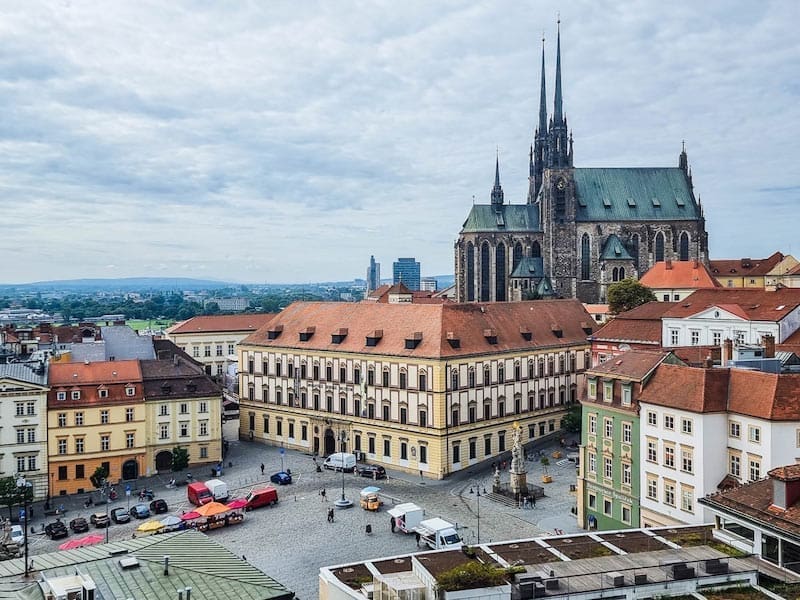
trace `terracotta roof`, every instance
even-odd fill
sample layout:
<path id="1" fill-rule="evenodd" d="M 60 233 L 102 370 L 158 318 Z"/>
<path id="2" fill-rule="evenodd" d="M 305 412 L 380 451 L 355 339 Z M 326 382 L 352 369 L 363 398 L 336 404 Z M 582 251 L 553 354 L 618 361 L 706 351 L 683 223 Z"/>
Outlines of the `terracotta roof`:
<path id="1" fill-rule="evenodd" d="M 410 290 L 404 283 L 400 282 L 393 285 L 384 285 L 370 292 L 365 301 L 369 302 L 386 303 L 390 303 L 390 295 L 410 295 L 414 304 L 422 304 L 426 303 L 433 304 L 440 304 L 446 302 L 451 302 L 449 298 L 439 295 L 435 292 L 420 290 Z"/>
<path id="2" fill-rule="evenodd" d="M 610 376 L 640 381 L 663 361 L 671 353 L 663 351 L 656 351 L 632 349 L 614 357 L 587 371 L 587 375 Z"/>
<path id="3" fill-rule="evenodd" d="M 678 304 L 677 302 L 663 302 L 653 301 L 644 304 L 625 312 L 619 314 L 614 318 L 619 319 L 659 319 L 667 313 L 672 308 Z"/>
<path id="4" fill-rule="evenodd" d="M 785 257 L 781 252 L 776 252 L 769 257 L 762 259 L 753 259 L 749 258 L 731 259 L 709 260 L 709 267 L 712 274 L 717 277 L 724 277 L 728 275 L 747 277 L 745 276 L 761 276 L 765 275 L 780 262 Z"/>
<path id="5" fill-rule="evenodd" d="M 306 349 L 437 358 L 586 344 L 586 337 L 594 323 L 579 301 L 570 299 L 526 302 L 475 304 L 413 304 L 296 302 L 285 309 L 257 332 L 247 337 L 241 344 Z M 349 333 L 337 344 L 332 343 L 332 334 L 345 327 Z M 377 338 L 374 331 L 383 331 L 375 346 L 366 346 L 366 337 Z M 314 334 L 303 333 L 304 341 L 300 341 L 300 333 L 309 331 L 313 327 Z M 421 333 L 421 340 L 415 338 L 414 333 Z M 270 340 L 269 330 L 274 331 Z"/>
<path id="6" fill-rule="evenodd" d="M 618 315 L 606 324 L 590 337 L 594 341 L 610 341 L 644 343 L 660 346 L 662 342 L 662 330 L 661 317 L 678 303 L 671 302 L 650 302 Z"/>
<path id="7" fill-rule="evenodd" d="M 609 304 L 588 304 L 584 303 L 584 306 L 587 311 L 588 312 L 593 315 L 600 314 L 605 314 L 609 313 Z"/>
<path id="8" fill-rule="evenodd" d="M 800 479 L 800 464 L 792 464 L 784 466 L 778 467 L 769 471 L 768 475 L 774 479 L 777 479 L 783 481 L 794 481 Z"/>
<path id="9" fill-rule="evenodd" d="M 51 387 L 62 386 L 72 386 L 78 384 L 90 384 L 130 382 L 130 383 L 141 382 L 142 376 L 138 360 L 125 360 L 123 361 L 105 361 L 85 363 L 52 363 L 49 368 L 49 383 Z"/>
<path id="10" fill-rule="evenodd" d="M 744 516 L 751 521 L 765 527 L 796 538 L 800 537 L 800 506 L 796 503 L 784 510 L 773 505 L 773 481 L 768 478 L 711 494 L 698 500 L 702 504 L 723 511 L 731 511 Z"/>
<path id="11" fill-rule="evenodd" d="M 702 261 L 693 260 L 691 261 L 664 261 L 656 262 L 638 281 L 646 287 L 657 289 L 670 288 L 696 289 L 721 287 L 719 283 L 709 271 Z"/>
<path id="12" fill-rule="evenodd" d="M 800 355 L 800 328 L 791 335 L 783 341 L 783 343 L 775 345 L 777 351 L 793 352 Z"/>
<path id="13" fill-rule="evenodd" d="M 731 377 L 729 410 L 745 415 L 772 420 L 800 420 L 800 374 L 777 374 L 739 369 L 730 369 Z"/>
<path id="14" fill-rule="evenodd" d="M 239 332 L 255 331 L 274 316 L 274 313 L 246 313 L 248 314 L 225 315 L 215 315 L 197 316 L 177 324 L 168 329 L 167 334 L 173 334 L 204 333 L 234 331 Z"/>
<path id="15" fill-rule="evenodd" d="M 724 305 L 728 311 L 748 320 L 778 322 L 800 305 L 800 288 L 781 288 L 771 292 L 760 288 L 716 288 L 695 291 L 684 300 L 676 303 L 664 316 L 674 318 L 682 318 L 689 317 L 714 306 L 722 308 Z"/>
<path id="16" fill-rule="evenodd" d="M 647 403 L 700 413 L 725 411 L 728 386 L 728 369 L 704 369 L 663 363 L 658 366 L 648 384 L 639 397 L 640 403 Z"/>

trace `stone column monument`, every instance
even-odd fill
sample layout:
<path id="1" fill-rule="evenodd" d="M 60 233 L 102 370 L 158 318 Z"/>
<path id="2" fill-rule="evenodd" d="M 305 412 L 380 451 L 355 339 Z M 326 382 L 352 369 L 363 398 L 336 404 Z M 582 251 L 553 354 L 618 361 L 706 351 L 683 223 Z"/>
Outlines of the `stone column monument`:
<path id="1" fill-rule="evenodd" d="M 520 497 L 528 495 L 527 476 L 527 472 L 524 459 L 524 451 L 522 446 L 521 437 L 522 430 L 518 423 L 514 421 L 512 438 L 513 442 L 512 451 L 512 457 L 510 469 L 510 488 L 513 495 Z"/>

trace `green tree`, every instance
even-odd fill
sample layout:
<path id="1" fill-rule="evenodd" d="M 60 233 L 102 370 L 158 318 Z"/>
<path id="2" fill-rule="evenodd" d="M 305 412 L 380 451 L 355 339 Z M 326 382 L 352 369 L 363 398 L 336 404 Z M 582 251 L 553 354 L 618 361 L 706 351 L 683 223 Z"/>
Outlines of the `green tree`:
<path id="1" fill-rule="evenodd" d="M 93 486 L 97 489 L 101 488 L 104 482 L 107 478 L 109 474 L 107 469 L 99 465 L 95 470 L 93 474 L 89 478 Z"/>
<path id="2" fill-rule="evenodd" d="M 582 412 L 581 405 L 578 404 L 571 407 L 570 409 L 563 419 L 562 426 L 564 430 L 570 433 L 580 433 L 582 428 Z"/>
<path id="3" fill-rule="evenodd" d="M 172 464 L 171 466 L 173 471 L 179 471 L 187 468 L 189 464 L 189 456 L 188 452 L 184 447 L 177 446 L 173 449 L 172 456 Z"/>
<path id="4" fill-rule="evenodd" d="M 12 508 L 16 505 L 22 505 L 24 501 L 24 493 L 28 494 L 28 501 L 32 501 L 32 486 L 26 486 L 24 492 L 17 486 L 17 480 L 13 477 L 8 477 L 0 478 L 0 505 L 8 507 L 9 518 L 12 518 Z"/>
<path id="5" fill-rule="evenodd" d="M 632 278 L 627 278 L 619 282 L 610 285 L 608 291 L 609 311 L 616 314 L 630 310 L 645 303 L 658 300 L 651 290 Z"/>

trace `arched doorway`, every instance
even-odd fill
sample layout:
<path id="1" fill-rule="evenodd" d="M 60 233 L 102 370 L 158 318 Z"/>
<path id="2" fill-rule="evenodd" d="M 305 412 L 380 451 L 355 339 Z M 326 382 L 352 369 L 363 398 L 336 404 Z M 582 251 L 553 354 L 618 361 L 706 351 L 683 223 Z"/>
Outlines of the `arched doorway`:
<path id="1" fill-rule="evenodd" d="M 131 459 L 124 462 L 122 466 L 122 480 L 130 480 L 137 479 L 139 475 L 139 468 L 138 464 L 136 460 Z"/>
<path id="2" fill-rule="evenodd" d="M 325 447 L 325 457 L 336 452 L 336 437 L 332 429 L 328 428 L 325 432 L 324 449 Z"/>
<path id="3" fill-rule="evenodd" d="M 167 471 L 171 470 L 172 464 L 172 452 L 164 450 L 157 453 L 156 458 L 155 456 L 156 470 L 159 472 Z"/>

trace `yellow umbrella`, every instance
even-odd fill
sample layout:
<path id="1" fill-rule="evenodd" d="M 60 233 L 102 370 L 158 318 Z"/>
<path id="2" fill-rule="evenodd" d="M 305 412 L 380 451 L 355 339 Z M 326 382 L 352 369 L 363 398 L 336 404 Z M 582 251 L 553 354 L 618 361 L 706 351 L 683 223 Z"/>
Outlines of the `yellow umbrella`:
<path id="1" fill-rule="evenodd" d="M 137 531 L 144 532 L 151 532 L 156 531 L 166 526 L 159 521 L 154 520 L 150 520 L 141 524 L 137 527 Z"/>
<path id="2" fill-rule="evenodd" d="M 212 502 L 205 505 L 199 507 L 195 509 L 195 512 L 206 517 L 213 516 L 232 510 L 227 506 L 217 502 Z"/>

